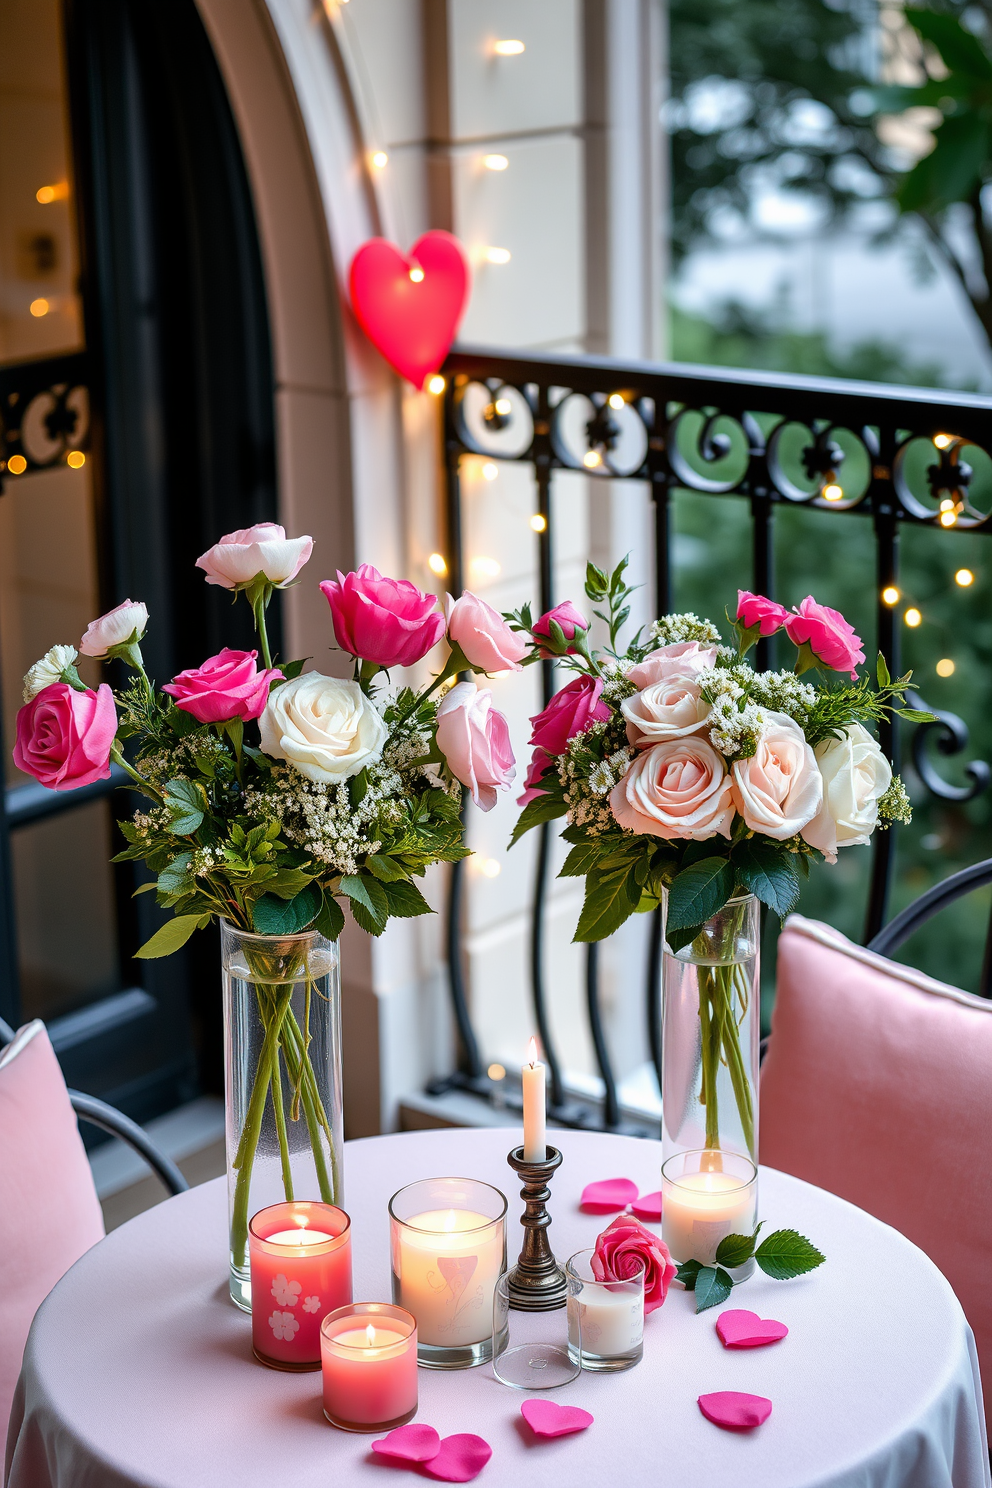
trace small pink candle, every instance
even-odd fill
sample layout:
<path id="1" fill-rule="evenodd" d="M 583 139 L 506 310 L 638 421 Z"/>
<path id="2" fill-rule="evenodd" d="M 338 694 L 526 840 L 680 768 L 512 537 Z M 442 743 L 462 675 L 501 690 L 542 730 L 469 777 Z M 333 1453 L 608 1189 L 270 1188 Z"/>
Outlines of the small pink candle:
<path id="1" fill-rule="evenodd" d="M 350 1303 L 352 1296 L 350 1219 L 342 1209 L 315 1201 L 287 1201 L 260 1210 L 249 1223 L 249 1240 L 252 1298 L 252 1337 L 254 1357 L 272 1367 L 296 1371 L 315 1370 L 321 1366 L 320 1323 L 327 1314 Z"/>
<path id="2" fill-rule="evenodd" d="M 418 1401 L 417 1374 L 417 1331 L 415 1318 L 402 1308 L 382 1303 L 359 1303 L 343 1307 L 326 1317 L 321 1325 L 321 1341 L 324 1415 L 330 1423 L 347 1431 L 366 1432 L 391 1429 L 410 1420 L 416 1413 Z"/>

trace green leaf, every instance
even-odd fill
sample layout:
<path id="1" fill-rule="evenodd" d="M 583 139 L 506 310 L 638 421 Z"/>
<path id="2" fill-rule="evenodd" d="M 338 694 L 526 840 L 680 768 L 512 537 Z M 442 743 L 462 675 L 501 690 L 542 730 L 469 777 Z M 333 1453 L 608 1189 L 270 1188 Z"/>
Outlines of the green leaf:
<path id="1" fill-rule="evenodd" d="M 381 935 L 389 915 L 389 904 L 385 889 L 377 880 L 357 875 L 346 875 L 340 882 L 340 892 L 349 898 L 355 920 L 361 928 L 374 935 Z"/>
<path id="2" fill-rule="evenodd" d="M 686 1290 L 691 1291 L 695 1289 L 697 1276 L 702 1268 L 700 1262 L 692 1259 L 677 1266 L 675 1279 L 682 1283 Z"/>
<path id="3" fill-rule="evenodd" d="M 177 855 L 158 876 L 157 889 L 164 894 L 175 895 L 192 889 L 193 881 L 188 871 L 193 854 L 189 851 Z"/>
<path id="4" fill-rule="evenodd" d="M 679 872 L 673 882 L 668 896 L 667 928 L 675 930 L 704 923 L 722 907 L 732 895 L 735 882 L 734 868 L 727 858 L 709 857 Z"/>
<path id="5" fill-rule="evenodd" d="M 800 886 L 794 863 L 794 856 L 778 844 L 756 837 L 742 841 L 734 845 L 732 860 L 741 881 L 760 900 L 774 910 L 782 920 L 794 909 L 800 895 Z"/>
<path id="6" fill-rule="evenodd" d="M 185 915 L 172 918 L 156 932 L 135 954 L 137 959 L 154 959 L 170 955 L 184 945 L 196 929 L 204 923 L 205 917 L 198 915 Z"/>
<path id="7" fill-rule="evenodd" d="M 601 877 L 596 871 L 587 875 L 585 899 L 573 940 L 580 943 L 599 941 L 611 934 L 631 916 L 640 900 L 640 891 L 632 873 L 622 869 Z"/>
<path id="8" fill-rule="evenodd" d="M 180 777 L 166 782 L 164 800 L 171 813 L 170 830 L 177 835 L 189 835 L 197 830 L 202 822 L 207 799 L 202 787 L 191 781 Z"/>
<path id="9" fill-rule="evenodd" d="M 354 776 L 349 779 L 348 786 L 350 803 L 353 810 L 358 807 L 366 795 L 368 787 L 368 768 L 364 768 Z"/>
<path id="10" fill-rule="evenodd" d="M 724 1237 L 719 1244 L 716 1251 L 716 1260 L 726 1267 L 735 1268 L 744 1264 L 753 1254 L 755 1242 L 755 1235 L 730 1234 Z"/>
<path id="11" fill-rule="evenodd" d="M 702 931 L 702 924 L 676 930 L 665 928 L 665 940 L 668 947 L 673 954 L 692 943 Z"/>
<path id="12" fill-rule="evenodd" d="M 253 927 L 257 933 L 271 935 L 288 935 L 297 933 L 309 927 L 322 909 L 323 897 L 317 885 L 310 883 L 292 899 L 285 900 L 268 893 L 261 896 L 252 906 L 251 912 Z"/>
<path id="13" fill-rule="evenodd" d="M 826 1258 L 808 1239 L 792 1229 L 782 1229 L 769 1234 L 754 1253 L 755 1259 L 764 1272 L 775 1279 L 790 1279 L 806 1273 L 824 1263 Z"/>
<path id="14" fill-rule="evenodd" d="M 376 853 L 366 859 L 365 867 L 380 881 L 386 883 L 392 883 L 408 879 L 409 875 L 407 869 L 393 858 L 383 853 Z"/>
<path id="15" fill-rule="evenodd" d="M 278 663 L 278 667 L 283 673 L 285 680 L 293 680 L 300 676 L 305 665 L 310 657 L 283 663 L 283 662 Z"/>
<path id="16" fill-rule="evenodd" d="M 956 16 L 907 5 L 902 14 L 924 40 L 929 41 L 940 53 L 942 59 L 951 74 L 965 73 L 971 78 L 988 83 L 992 78 L 992 63 L 975 35 L 964 27 Z"/>
<path id="17" fill-rule="evenodd" d="M 697 1274 L 694 1288 L 696 1296 L 696 1314 L 723 1303 L 730 1296 L 734 1283 L 726 1271 L 720 1266 L 714 1267 L 702 1266 Z"/>
<path id="18" fill-rule="evenodd" d="M 990 125 L 985 116 L 973 109 L 945 119 L 935 132 L 935 148 L 923 157 L 903 179 L 896 196 L 902 212 L 925 211 L 934 213 L 955 202 L 968 200 L 982 183 L 985 164 L 990 154 Z"/>
<path id="19" fill-rule="evenodd" d="M 514 827 L 509 846 L 513 846 L 527 831 L 538 825 L 565 815 L 567 811 L 567 804 L 560 795 L 543 792 L 524 807 Z"/>
<path id="20" fill-rule="evenodd" d="M 293 900 L 313 881 L 313 875 L 296 868 L 281 868 L 274 875 L 266 879 L 266 893 L 275 895 L 284 900 Z"/>
<path id="21" fill-rule="evenodd" d="M 877 658 L 877 680 L 880 688 L 884 688 L 890 685 L 891 681 L 891 676 L 884 655 L 879 651 Z"/>
<path id="22" fill-rule="evenodd" d="M 418 887 L 409 880 L 388 882 L 384 885 L 390 915 L 396 917 L 414 917 L 435 912 L 426 900 Z"/>
<path id="23" fill-rule="evenodd" d="M 330 941 L 336 941 L 344 927 L 345 921 L 343 910 L 331 894 L 325 892 L 323 899 L 323 906 L 314 927 Z"/>
<path id="24" fill-rule="evenodd" d="M 571 848 L 559 873 L 560 877 L 574 876 L 579 877 L 585 876 L 588 872 L 594 869 L 600 858 L 601 849 L 596 841 L 582 841 Z"/>
<path id="25" fill-rule="evenodd" d="M 137 897 L 142 894 L 148 893 L 156 890 L 157 886 L 156 882 L 146 882 L 139 885 L 133 892 L 131 897 Z"/>

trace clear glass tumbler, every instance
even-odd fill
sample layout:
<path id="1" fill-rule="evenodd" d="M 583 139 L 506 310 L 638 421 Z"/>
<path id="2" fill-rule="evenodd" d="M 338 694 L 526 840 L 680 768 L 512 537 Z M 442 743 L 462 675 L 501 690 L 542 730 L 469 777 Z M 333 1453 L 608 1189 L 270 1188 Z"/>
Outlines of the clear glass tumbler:
<path id="1" fill-rule="evenodd" d="M 585 1249 L 575 1253 L 566 1263 L 568 1334 L 568 1352 L 573 1361 L 585 1370 L 610 1372 L 629 1369 L 640 1361 L 643 1351 L 645 1269 L 642 1265 L 635 1275 L 619 1280 L 604 1280 L 597 1277 L 592 1266 L 594 1249 Z"/>
<path id="2" fill-rule="evenodd" d="M 570 1355 L 565 1312 L 561 1308 L 544 1311 L 511 1310 L 508 1274 L 500 1277 L 494 1294 L 493 1313 L 493 1373 L 499 1381 L 514 1388 L 531 1391 L 554 1389 L 578 1377 L 580 1366 Z"/>

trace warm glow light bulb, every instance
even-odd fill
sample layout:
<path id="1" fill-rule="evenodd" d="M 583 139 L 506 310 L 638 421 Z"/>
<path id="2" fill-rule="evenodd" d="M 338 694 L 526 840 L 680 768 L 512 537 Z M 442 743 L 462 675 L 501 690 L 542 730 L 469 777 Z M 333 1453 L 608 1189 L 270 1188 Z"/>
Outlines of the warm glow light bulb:
<path id="1" fill-rule="evenodd" d="M 822 493 L 824 499 L 831 502 L 835 502 L 843 499 L 843 490 L 841 486 L 835 482 L 831 482 L 824 486 Z"/>
<path id="2" fill-rule="evenodd" d="M 512 404 L 509 398 L 501 398 L 496 400 L 494 407 L 497 415 L 505 417 L 509 415 L 512 411 Z"/>
<path id="3" fill-rule="evenodd" d="M 609 406 L 615 410 L 619 410 L 625 407 L 625 400 L 622 394 L 618 393 L 614 393 L 609 396 L 608 400 Z"/>
<path id="4" fill-rule="evenodd" d="M 505 155 L 493 153 L 483 157 L 483 163 L 486 169 L 497 172 L 507 170 L 509 163 L 508 159 Z"/>
<path id="5" fill-rule="evenodd" d="M 422 268 L 416 266 L 410 268 L 409 273 L 410 280 L 415 283 L 419 283 L 423 281 L 425 276 Z"/>
<path id="6" fill-rule="evenodd" d="M 39 297 L 32 301 L 29 306 L 30 314 L 37 318 L 44 317 L 51 309 L 49 300 L 43 297 Z"/>
<path id="7" fill-rule="evenodd" d="M 962 587 L 969 587 L 974 581 L 974 574 L 969 568 L 962 568 L 957 570 L 954 576 L 957 584 Z"/>
<path id="8" fill-rule="evenodd" d="M 905 611 L 904 618 L 906 625 L 912 628 L 916 628 L 921 624 L 922 618 L 922 614 L 918 608 L 912 607 Z"/>
<path id="9" fill-rule="evenodd" d="M 496 265 L 504 265 L 511 261 L 511 252 L 503 247 L 490 246 L 485 248 L 484 253 L 485 260 L 490 263 Z"/>
<path id="10" fill-rule="evenodd" d="M 444 377 L 438 374 L 434 374 L 428 379 L 427 386 L 429 392 L 434 395 L 440 395 L 444 390 L 446 385 Z"/>
<path id="11" fill-rule="evenodd" d="M 499 562 L 491 557 L 481 556 L 473 558 L 470 565 L 474 573 L 489 578 L 497 578 L 502 570 Z"/>
<path id="12" fill-rule="evenodd" d="M 493 1063 L 488 1068 L 487 1073 L 489 1078 L 494 1081 L 500 1081 L 504 1079 L 506 1075 L 506 1070 L 500 1063 Z"/>
<path id="13" fill-rule="evenodd" d="M 41 204 L 49 204 L 55 201 L 67 199 L 69 192 L 68 181 L 62 181 L 56 183 L 42 186 L 35 193 L 37 202 Z"/>
<path id="14" fill-rule="evenodd" d="M 499 470 L 497 464 L 491 461 L 485 461 L 481 467 L 483 477 L 488 481 L 493 481 L 498 478 Z"/>
<path id="15" fill-rule="evenodd" d="M 953 442 L 953 436 L 941 433 L 934 436 L 933 441 L 936 448 L 942 450 L 948 448 Z"/>
<path id="16" fill-rule="evenodd" d="M 75 469 L 81 468 L 85 463 L 85 455 L 82 451 L 74 450 L 70 450 L 66 457 L 66 462 L 69 467 Z"/>
<path id="17" fill-rule="evenodd" d="M 890 585 L 885 587 L 881 592 L 881 597 L 884 603 L 890 606 L 896 605 L 900 597 L 900 592 L 898 588 Z"/>
<path id="18" fill-rule="evenodd" d="M 955 662 L 949 658 L 941 658 L 936 664 L 936 671 L 939 676 L 943 678 L 949 677 L 953 675 L 955 671 Z"/>
<path id="19" fill-rule="evenodd" d="M 941 512 L 939 520 L 941 526 L 947 528 L 953 527 L 957 521 L 957 512 L 953 509 L 948 509 Z"/>
<path id="20" fill-rule="evenodd" d="M 377 169 L 383 169 L 388 163 L 388 154 L 381 150 L 373 153 L 371 157 L 371 164 Z"/>
<path id="21" fill-rule="evenodd" d="M 493 50 L 496 55 L 503 56 L 516 56 L 525 52 L 525 43 L 518 39 L 500 39 L 493 44 Z"/>
<path id="22" fill-rule="evenodd" d="M 501 865 L 497 860 L 489 858 L 490 859 L 483 859 L 480 864 L 480 870 L 483 875 L 488 878 L 493 879 L 499 876 L 501 872 Z"/>
<path id="23" fill-rule="evenodd" d="M 447 566 L 445 558 L 439 552 L 432 552 L 429 556 L 428 561 L 428 565 L 431 571 L 435 574 L 442 577 L 447 574 Z"/>
<path id="24" fill-rule="evenodd" d="M 535 514 L 530 519 L 530 528 L 538 534 L 547 530 L 547 518 L 541 514 Z"/>
<path id="25" fill-rule="evenodd" d="M 7 471 L 13 475 L 19 475 L 24 473 L 27 468 L 27 460 L 21 455 L 12 455 L 7 462 Z"/>
<path id="26" fill-rule="evenodd" d="M 594 469 L 598 467 L 602 464 L 602 457 L 598 451 L 594 450 L 589 450 L 583 457 L 583 464 L 589 469 Z"/>

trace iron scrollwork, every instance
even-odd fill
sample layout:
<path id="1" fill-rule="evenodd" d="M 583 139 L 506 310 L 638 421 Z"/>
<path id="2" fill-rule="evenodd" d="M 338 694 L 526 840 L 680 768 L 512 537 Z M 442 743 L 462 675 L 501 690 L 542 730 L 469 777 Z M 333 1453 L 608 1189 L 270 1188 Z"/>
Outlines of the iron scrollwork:
<path id="1" fill-rule="evenodd" d="M 16 365 L 0 371 L 0 490 L 4 479 L 47 469 L 66 462 L 68 456 L 89 448 L 88 358 L 84 352 Z"/>
<path id="2" fill-rule="evenodd" d="M 912 755 L 916 771 L 931 794 L 941 800 L 962 803 L 974 799 L 988 787 L 992 774 L 989 764 L 980 760 L 972 760 L 963 767 L 970 784 L 966 786 L 954 786 L 940 776 L 928 754 L 928 747 L 932 737 L 937 751 L 945 757 L 952 757 L 966 752 L 969 741 L 969 730 L 964 721 L 955 714 L 930 708 L 917 693 L 909 692 L 907 696 L 907 705 L 914 710 L 933 714 L 933 721 L 922 722 L 914 727 L 912 742 Z"/>

